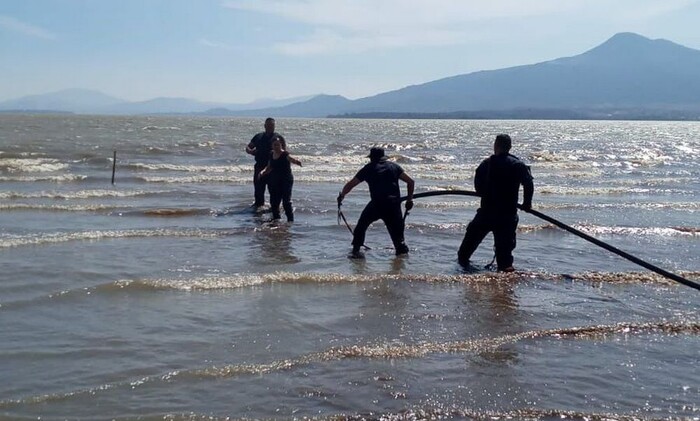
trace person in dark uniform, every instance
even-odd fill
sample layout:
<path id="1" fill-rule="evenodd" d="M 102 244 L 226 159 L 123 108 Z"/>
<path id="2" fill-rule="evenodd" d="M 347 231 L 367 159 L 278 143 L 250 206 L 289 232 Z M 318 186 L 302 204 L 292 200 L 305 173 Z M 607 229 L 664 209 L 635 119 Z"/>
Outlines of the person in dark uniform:
<path id="1" fill-rule="evenodd" d="M 398 180 L 401 180 L 407 184 L 407 199 L 405 207 L 408 212 L 413 206 L 414 180 L 406 174 L 398 164 L 387 160 L 384 149 L 379 147 L 372 147 L 368 156 L 370 163 L 366 164 L 349 182 L 345 184 L 337 199 L 339 207 L 344 198 L 354 187 L 364 181 L 368 182 L 371 199 L 364 209 L 353 232 L 352 251 L 350 258 L 365 258 L 360 249 L 364 244 L 366 231 L 371 224 L 380 219 L 384 221 L 395 248 L 396 255 L 407 254 L 409 250 L 404 241 L 404 221 L 402 215 L 400 201 L 400 191 Z"/>
<path id="2" fill-rule="evenodd" d="M 292 163 L 301 167 L 302 163 L 298 160 L 292 157 L 286 150 L 286 140 L 280 135 L 276 135 L 273 139 L 271 156 L 265 169 L 258 175 L 261 178 L 268 176 L 268 188 L 270 192 L 270 201 L 273 220 L 280 219 L 280 202 L 282 203 L 288 223 L 294 221 L 292 204 L 291 200 L 293 183 L 294 180 L 291 168 Z"/>
<path id="3" fill-rule="evenodd" d="M 265 190 L 267 186 L 267 179 L 259 177 L 260 172 L 264 170 L 267 165 L 270 158 L 271 146 L 273 137 L 277 135 L 275 132 L 275 120 L 272 118 L 266 118 L 264 125 L 265 131 L 257 134 L 252 138 L 250 142 L 246 147 L 246 152 L 251 155 L 255 156 L 254 174 L 253 178 L 254 188 L 254 202 L 252 206 L 257 208 L 264 206 L 265 200 Z"/>
<path id="4" fill-rule="evenodd" d="M 516 230 L 518 222 L 517 208 L 519 188 L 523 185 L 523 209 L 530 209 L 532 205 L 532 199 L 534 191 L 533 180 L 529 167 L 518 158 L 509 153 L 512 142 L 510 136 L 506 134 L 498 134 L 494 143 L 494 154 L 482 162 L 476 169 L 474 183 L 476 191 L 481 197 L 481 204 L 476 215 L 467 227 L 465 235 L 458 252 L 458 260 L 461 265 L 468 266 L 470 257 L 488 233 L 493 231 L 497 266 L 500 271 L 509 272 L 514 271 L 512 252 L 516 246 Z"/>

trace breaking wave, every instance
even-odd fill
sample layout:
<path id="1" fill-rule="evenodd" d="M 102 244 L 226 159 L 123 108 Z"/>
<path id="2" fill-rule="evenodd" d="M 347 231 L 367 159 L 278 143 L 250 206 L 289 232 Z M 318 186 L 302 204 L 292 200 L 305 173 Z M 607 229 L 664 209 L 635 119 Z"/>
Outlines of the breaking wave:
<path id="1" fill-rule="evenodd" d="M 194 380 L 221 379 L 245 376 L 260 376 L 281 371 L 286 371 L 316 363 L 327 363 L 351 359 L 372 359 L 387 360 L 420 358 L 439 353 L 478 353 L 496 350 L 502 346 L 528 340 L 548 339 L 561 340 L 581 340 L 594 339 L 598 340 L 615 335 L 642 335 L 646 334 L 693 335 L 700 335 L 700 321 L 682 322 L 664 322 L 630 323 L 625 322 L 609 325 L 600 325 L 527 331 L 518 333 L 488 338 L 482 338 L 443 342 L 399 343 L 393 341 L 389 343 L 373 343 L 334 347 L 321 351 L 287 359 L 255 364 L 233 364 L 176 370 L 163 374 L 148 376 L 133 380 L 113 383 L 62 393 L 48 394 L 0 401 L 0 407 L 5 408 L 21 405 L 63 401 L 82 396 L 93 395 L 117 388 L 129 388 L 134 389 L 150 383 Z"/>
<path id="2" fill-rule="evenodd" d="M 17 192 L 0 192 L 0 199 L 33 199 L 37 198 L 56 199 L 80 199 L 103 198 L 108 198 L 112 197 L 117 198 L 129 197 L 148 196 L 157 195 L 166 193 L 170 193 L 173 191 L 162 190 L 158 191 L 136 190 L 85 190 L 69 191 L 64 192 L 56 191 L 45 191 L 29 193 Z"/>
<path id="3" fill-rule="evenodd" d="M 0 248 L 9 248 L 25 246 L 48 245 L 74 241 L 95 241 L 107 239 L 136 238 L 177 237 L 211 238 L 228 236 L 240 234 L 250 230 L 242 227 L 237 229 L 214 230 L 198 229 L 163 229 L 121 230 L 100 230 L 64 233 L 41 234 L 26 236 L 6 236 L 0 237 Z"/>
<path id="4" fill-rule="evenodd" d="M 32 158 L 20 159 L 10 158 L 8 159 L 0 159 L 0 171 L 17 172 L 53 172 L 67 169 L 69 167 L 67 163 L 63 163 L 56 159 L 42 158 Z"/>
<path id="5" fill-rule="evenodd" d="M 129 289 L 148 289 L 194 291 L 225 290 L 279 283 L 302 284 L 371 283 L 386 281 L 396 281 L 422 283 L 448 283 L 473 284 L 516 281 L 521 280 L 542 280 L 552 282 L 568 282 L 573 281 L 594 283 L 631 284 L 650 284 L 671 285 L 676 284 L 659 275 L 649 272 L 585 272 L 577 274 L 557 274 L 545 272 L 521 272 L 513 273 L 489 272 L 485 273 L 444 275 L 428 274 L 374 274 L 360 275 L 332 273 L 310 273 L 277 272 L 264 274 L 246 273 L 238 273 L 226 275 L 217 275 L 188 278 L 162 278 L 138 280 L 124 280 L 98 287 L 105 291 Z M 700 272 L 679 272 L 680 275 L 689 278 L 700 278 Z"/>

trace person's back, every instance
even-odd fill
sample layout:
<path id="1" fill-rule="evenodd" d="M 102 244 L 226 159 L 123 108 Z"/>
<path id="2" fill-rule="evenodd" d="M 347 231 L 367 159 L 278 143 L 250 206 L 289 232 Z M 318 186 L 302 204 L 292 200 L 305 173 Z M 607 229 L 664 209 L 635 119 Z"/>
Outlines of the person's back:
<path id="1" fill-rule="evenodd" d="M 525 186 L 533 181 L 528 168 L 519 158 L 507 153 L 502 154 L 495 154 L 483 161 L 477 169 L 474 182 L 476 190 L 481 196 L 481 208 L 488 212 L 507 215 L 517 213 L 517 208 L 519 188 L 521 184 Z"/>
<path id="2" fill-rule="evenodd" d="M 393 162 L 385 160 L 374 161 L 367 164 L 358 172 L 357 177 L 360 181 L 366 181 L 369 187 L 371 200 L 377 202 L 382 202 L 398 200 L 400 197 L 400 190 L 398 182 L 399 178 L 404 170 L 397 164 Z"/>
<path id="3" fill-rule="evenodd" d="M 516 245 L 516 232 L 518 221 L 517 208 L 519 188 L 523 184 L 523 209 L 530 209 L 534 190 L 532 177 L 529 168 L 518 158 L 509 154 L 512 142 L 510 136 L 503 134 L 499 134 L 494 142 L 494 154 L 482 162 L 477 169 L 475 174 L 474 183 L 477 193 L 481 196 L 481 205 L 472 221 L 468 224 L 466 232 L 458 251 L 458 262 L 465 266 L 469 266 L 469 260 L 480 243 L 489 232 L 493 232 L 497 266 L 499 270 L 510 272 L 514 270 L 512 266 L 513 260 L 512 251 Z"/>

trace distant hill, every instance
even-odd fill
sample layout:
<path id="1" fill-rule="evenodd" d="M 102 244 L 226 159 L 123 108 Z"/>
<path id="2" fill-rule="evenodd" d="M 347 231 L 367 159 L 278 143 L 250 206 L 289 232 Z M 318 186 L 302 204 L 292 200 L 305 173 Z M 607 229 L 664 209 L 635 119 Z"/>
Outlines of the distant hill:
<path id="1" fill-rule="evenodd" d="M 104 94 L 98 91 L 82 89 L 68 89 L 44 94 L 26 96 L 11 100 L 0 102 L 0 112 L 49 113 L 116 114 L 120 115 L 141 114 L 192 114 L 201 113 L 214 108 L 229 110 L 249 110 L 263 108 L 280 107 L 309 100 L 313 95 L 282 99 L 261 99 L 247 103 L 227 103 L 203 102 L 186 98 L 170 98 L 164 97 L 141 101 L 130 102 Z"/>
<path id="2" fill-rule="evenodd" d="M 319 114 L 313 114 L 304 102 L 283 109 L 261 110 L 261 114 L 315 117 L 331 115 L 351 117 L 372 116 L 391 114 L 398 117 L 407 114 L 430 114 L 437 117 L 444 113 L 472 112 L 487 118 L 516 118 L 520 115 L 526 115 L 530 118 L 547 118 L 565 115 L 579 116 L 583 118 L 598 118 L 602 115 L 618 115 L 630 118 L 646 118 L 660 114 L 672 119 L 676 112 L 685 118 L 700 119 L 700 52 L 665 40 L 652 40 L 633 33 L 620 33 L 598 46 L 580 55 L 529 65 L 459 75 L 343 103 L 331 104 Z"/>
<path id="3" fill-rule="evenodd" d="M 687 48 L 665 40 L 651 40 L 636 34 L 624 33 L 616 35 L 601 45 L 580 55 L 536 64 L 456 76 L 355 101 L 347 111 L 439 112 L 512 109 L 519 108 L 551 108 L 560 109 L 583 108 L 661 108 L 700 109 L 700 51 Z"/>
<path id="4" fill-rule="evenodd" d="M 204 113 L 205 115 L 252 116 L 257 116 L 261 117 L 268 116 L 303 117 L 326 116 L 330 110 L 342 109 L 352 103 L 352 101 L 340 95 L 317 95 L 305 101 L 279 107 L 250 110 L 232 110 L 225 108 L 218 108 L 209 110 Z"/>
<path id="5" fill-rule="evenodd" d="M 0 103 L 0 111 L 15 110 L 52 110 L 65 112 L 115 114 L 192 114 L 217 116 L 336 117 L 447 118 L 484 118 L 671 119 L 700 120 L 700 52 L 662 39 L 652 40 L 633 33 L 619 33 L 595 48 L 578 55 L 534 64 L 489 71 L 482 71 L 454 76 L 350 101 L 339 95 L 315 95 L 279 100 L 260 100 L 246 104 L 202 102 L 185 98 L 159 98 L 138 102 L 128 102 L 94 91 L 72 89 L 41 95 L 33 95 Z"/>
<path id="6" fill-rule="evenodd" d="M 89 113 L 101 108 L 107 107 L 124 102 L 123 100 L 96 91 L 81 89 L 68 89 L 45 94 L 25 96 L 17 99 L 0 102 L 0 110 L 47 111 L 45 110 L 82 113 Z"/>

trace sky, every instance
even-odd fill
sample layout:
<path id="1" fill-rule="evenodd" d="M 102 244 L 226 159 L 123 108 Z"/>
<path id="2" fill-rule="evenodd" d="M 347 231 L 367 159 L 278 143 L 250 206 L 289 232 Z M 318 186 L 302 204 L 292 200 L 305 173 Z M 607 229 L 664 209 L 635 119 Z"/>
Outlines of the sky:
<path id="1" fill-rule="evenodd" d="M 700 50 L 700 0 L 261 0 L 1 0 L 0 5 L 0 100 L 73 88 L 96 90 L 125 100 L 137 101 L 160 97 L 180 97 L 224 103 L 245 103 L 260 99 L 280 99 L 319 94 L 335 94 L 354 99 L 461 74 L 527 64 L 576 55 L 597 46 L 618 32 L 634 32 L 652 39 L 662 38 Z"/>

